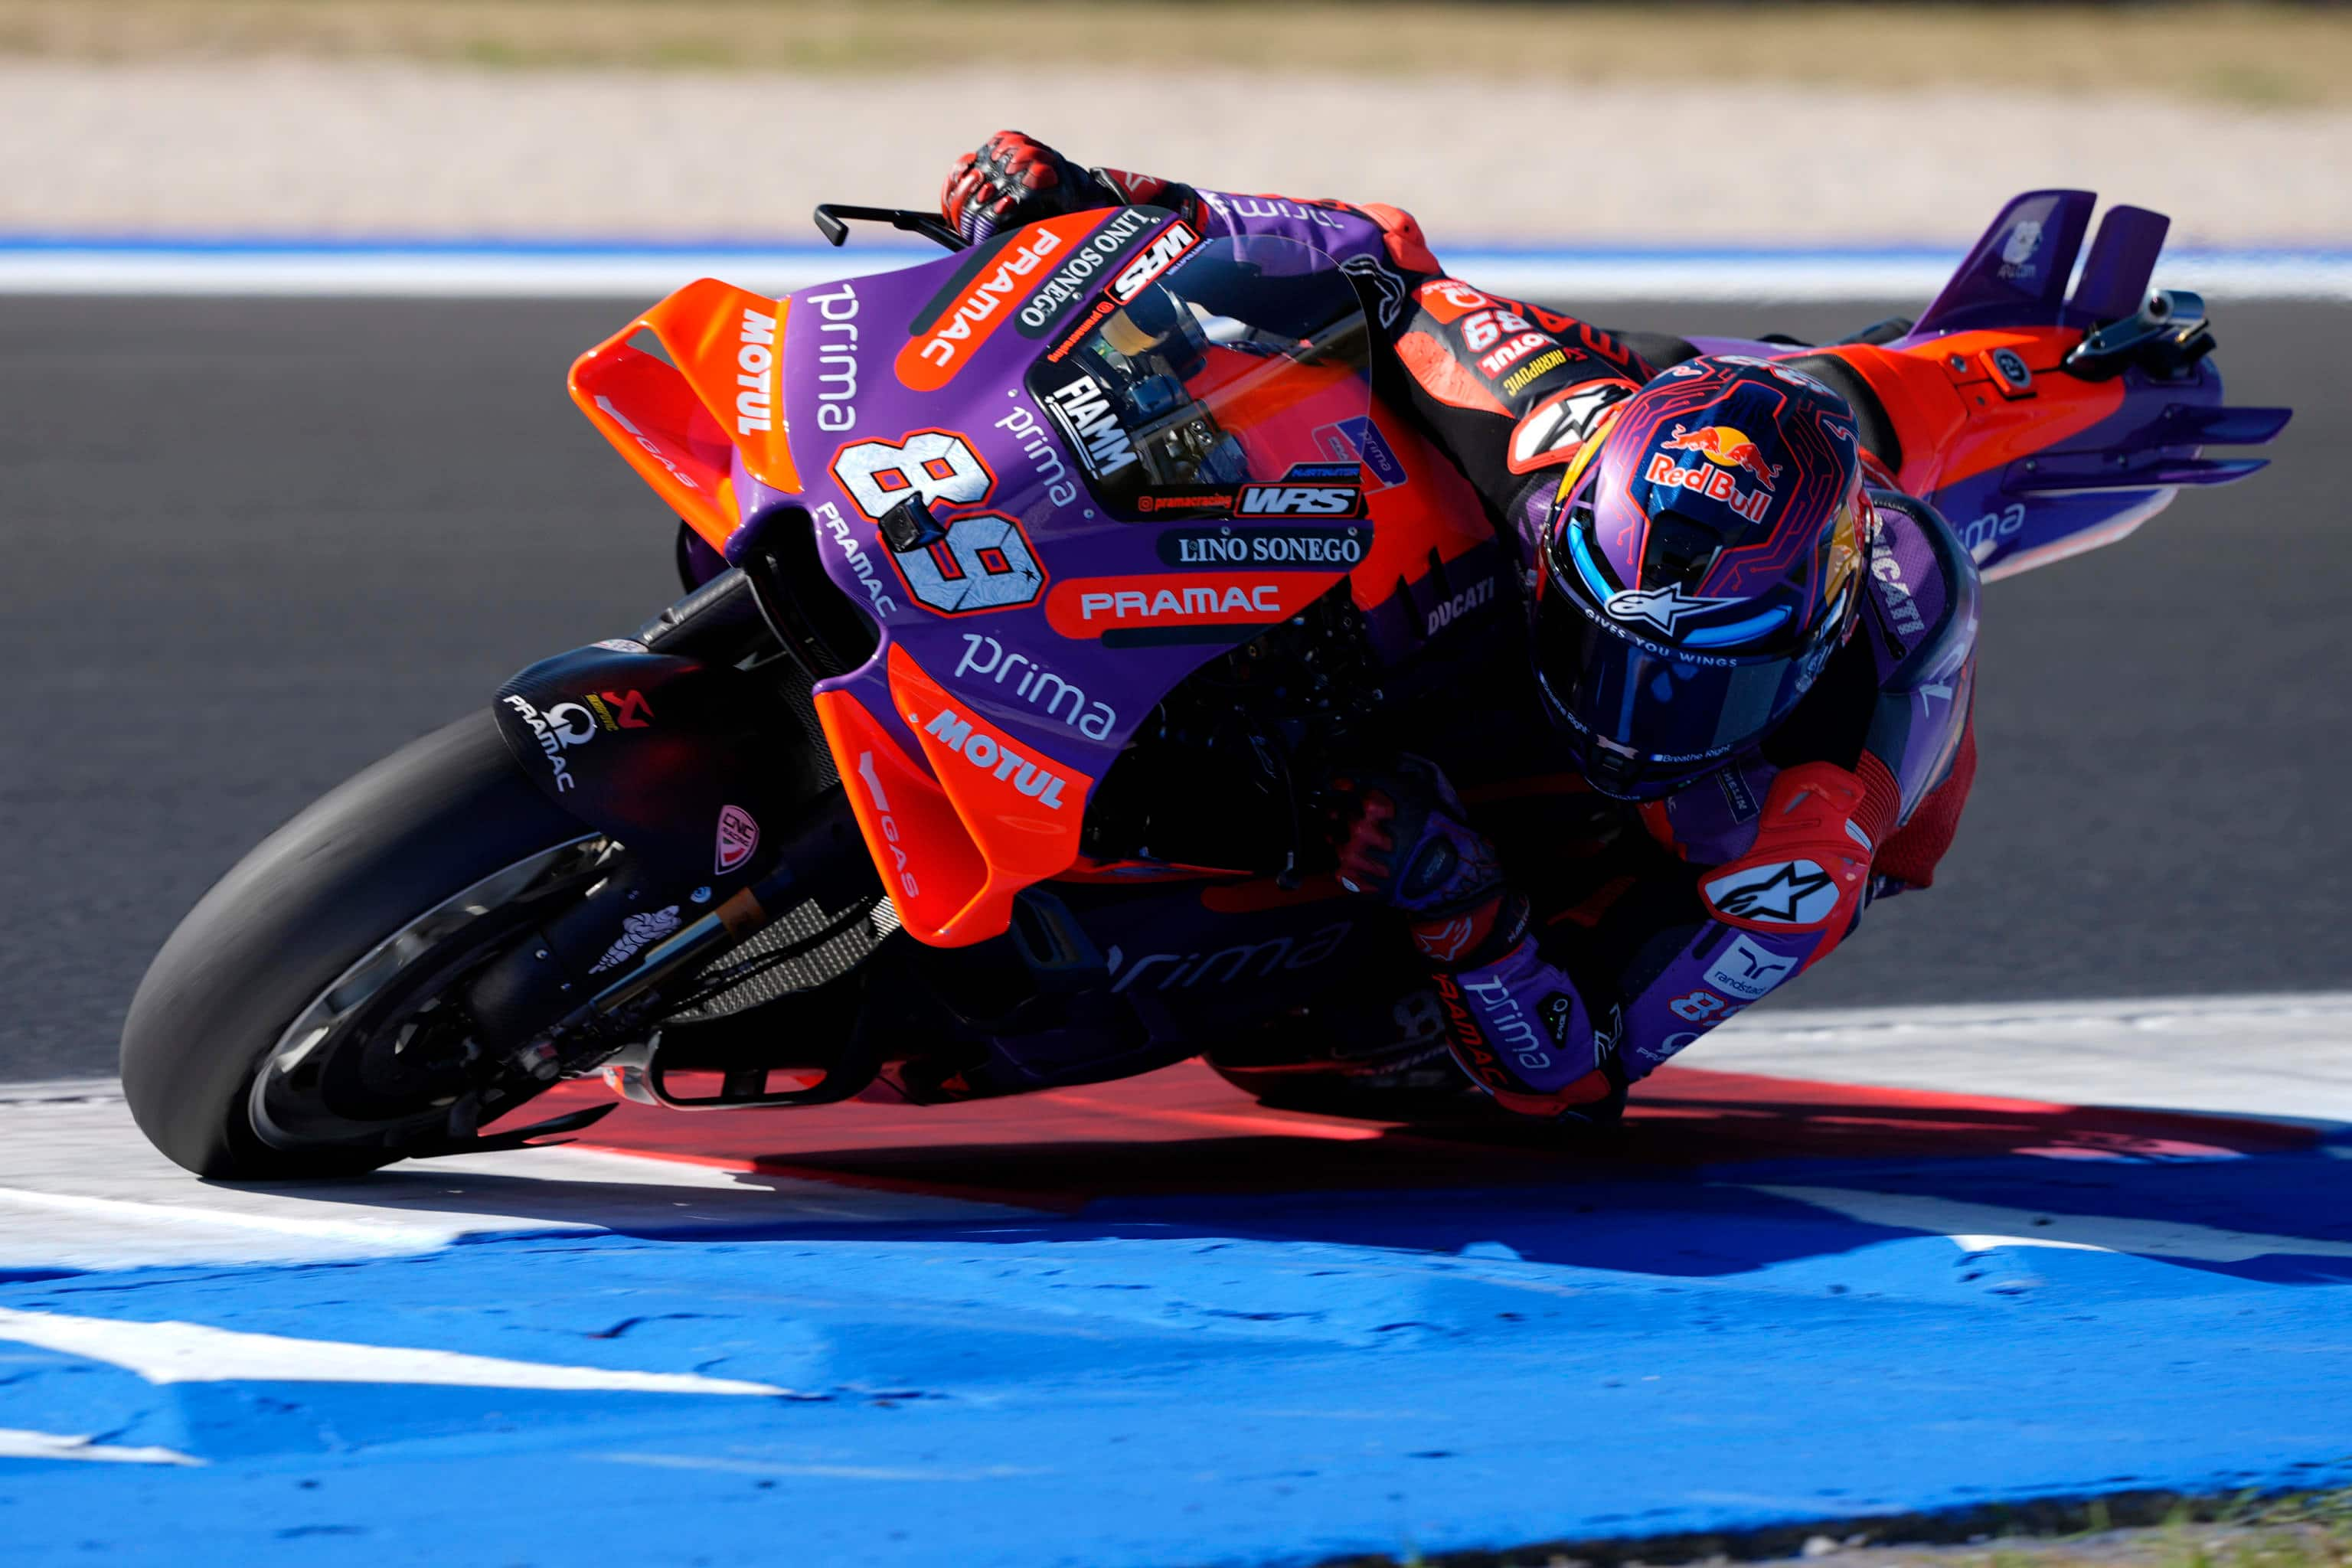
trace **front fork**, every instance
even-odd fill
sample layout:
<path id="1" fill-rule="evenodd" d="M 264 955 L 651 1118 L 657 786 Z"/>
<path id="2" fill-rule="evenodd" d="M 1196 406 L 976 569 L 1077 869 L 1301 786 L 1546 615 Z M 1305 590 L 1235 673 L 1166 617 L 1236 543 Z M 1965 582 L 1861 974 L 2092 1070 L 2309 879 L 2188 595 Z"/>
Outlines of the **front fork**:
<path id="1" fill-rule="evenodd" d="M 731 572 L 691 595 L 629 638 L 598 643 L 533 665 L 501 687 L 492 709 L 517 766 L 568 814 L 622 846 L 608 876 L 471 978 L 465 994 L 478 1045 L 517 1089 L 588 1069 L 691 1002 L 710 963 L 785 913 L 814 900 L 825 912 L 869 910 L 882 897 L 878 879 L 828 761 L 817 752 L 770 669 L 742 668 L 766 634 L 745 579 Z"/>

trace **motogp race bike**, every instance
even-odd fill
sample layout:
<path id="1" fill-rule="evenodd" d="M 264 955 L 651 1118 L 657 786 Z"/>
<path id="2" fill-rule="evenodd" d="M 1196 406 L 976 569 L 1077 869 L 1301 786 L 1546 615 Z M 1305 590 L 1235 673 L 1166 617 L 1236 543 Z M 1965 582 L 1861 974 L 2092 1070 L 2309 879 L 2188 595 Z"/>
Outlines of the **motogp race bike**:
<path id="1" fill-rule="evenodd" d="M 1340 893 L 1313 825 L 1313 781 L 1341 749 L 1402 748 L 1467 658 L 1518 634 L 1517 569 L 1461 477 L 1372 389 L 1371 280 L 1285 238 L 1206 238 L 1170 212 L 1132 206 L 1055 217 L 930 262 L 770 298 L 704 279 L 668 297 L 575 363 L 570 390 L 582 411 L 679 518 L 684 595 L 635 632 L 532 665 L 474 714 L 406 747 L 325 796 L 251 852 L 189 914 L 151 965 L 124 1028 L 122 1083 L 141 1128 L 189 1170 L 236 1179 L 357 1172 L 404 1158 L 515 1145 L 582 1128 L 611 1104 L 539 1121 L 512 1115 L 554 1083 L 600 1073 L 626 1097 L 677 1108 L 809 1107 L 861 1096 L 930 1104 L 1138 1075 L 1312 1013 L 1338 1042 L 1412 1030 L 1413 953 L 1390 916 Z M 2069 294 L 2094 196 L 2042 191 L 2012 201 L 1924 314 L 1832 345 L 1628 335 L 1654 364 L 1726 351 L 1780 360 L 1844 395 L 1881 479 L 1933 502 L 1988 578 L 2118 540 L 2188 487 L 2234 480 L 2262 465 L 2202 456 L 2206 446 L 2269 440 L 2286 411 L 2226 407 L 2200 299 L 2148 288 L 2167 219 L 2129 206 L 2108 210 Z M 821 206 L 819 225 L 839 245 L 848 219 L 885 221 L 960 247 L 936 218 Z M 1879 593 L 1905 593 L 1891 555 L 1873 563 Z"/>

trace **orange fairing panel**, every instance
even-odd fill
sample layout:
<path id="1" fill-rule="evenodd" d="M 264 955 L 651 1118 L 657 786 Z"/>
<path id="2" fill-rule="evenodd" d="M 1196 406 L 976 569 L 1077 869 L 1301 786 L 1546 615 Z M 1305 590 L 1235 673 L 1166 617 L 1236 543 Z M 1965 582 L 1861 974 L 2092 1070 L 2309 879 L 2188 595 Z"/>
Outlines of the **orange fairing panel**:
<path id="1" fill-rule="evenodd" d="M 986 883 L 988 868 L 940 787 L 851 694 L 838 689 L 817 692 L 813 700 L 864 838 L 903 925 L 925 942 L 938 942 L 937 931 L 950 924 Z"/>
<path id="2" fill-rule="evenodd" d="M 915 732 L 930 771 L 925 772 L 852 696 L 839 689 L 816 694 L 817 711 L 866 840 L 907 931 L 931 946 L 966 946 L 1000 935 L 1009 928 L 1013 894 L 1067 868 L 1077 860 L 1084 807 L 1095 780 L 992 726 L 950 695 L 895 644 L 887 652 L 889 689 L 898 710 Z"/>
<path id="3" fill-rule="evenodd" d="M 658 337 L 709 412 L 725 428 L 752 474 L 772 489 L 796 492 L 801 487 L 784 428 L 782 371 L 783 331 L 790 300 L 771 300 L 707 278 L 685 286 L 646 312 L 643 321 Z"/>
<path id="4" fill-rule="evenodd" d="M 1871 384 L 1893 421 L 1906 457 L 1896 481 L 1907 491 L 1923 496 L 2053 445 L 2110 416 L 2123 400 L 2122 382 L 2092 383 L 2054 373 L 2082 333 L 2070 328 L 2028 327 L 1952 333 L 1897 350 L 1868 345 L 1848 345 L 1824 351 L 1843 358 Z M 1990 361 L 1994 350 L 2016 351 L 2035 376 L 2030 395 L 2004 394 Z"/>
<path id="5" fill-rule="evenodd" d="M 800 489 L 782 418 L 781 364 L 787 300 L 775 300 L 705 278 L 675 292 L 574 363 L 569 389 L 575 403 L 622 455 L 708 543 L 720 551 L 738 522 L 730 473 L 737 451 L 751 474 L 776 489 Z M 651 330 L 674 364 L 628 346 L 627 339 Z"/>

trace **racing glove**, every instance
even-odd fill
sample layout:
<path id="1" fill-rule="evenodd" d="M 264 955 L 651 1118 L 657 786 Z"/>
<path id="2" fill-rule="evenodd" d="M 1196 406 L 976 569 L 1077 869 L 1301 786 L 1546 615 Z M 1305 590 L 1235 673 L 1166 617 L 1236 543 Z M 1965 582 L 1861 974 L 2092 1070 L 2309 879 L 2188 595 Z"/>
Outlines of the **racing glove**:
<path id="1" fill-rule="evenodd" d="M 1457 968 L 1501 954 L 1525 933 L 1528 903 L 1507 889 L 1491 844 L 1465 820 L 1460 802 L 1440 769 L 1424 760 L 1406 754 L 1384 770 L 1343 773 L 1330 782 L 1339 882 L 1347 890 L 1376 898 L 1412 918 L 1408 924 L 1419 950 L 1434 963 Z"/>
<path id="2" fill-rule="evenodd" d="M 1064 214 L 1119 204 L 1124 198 L 1102 179 L 1024 132 L 1009 130 L 998 132 L 974 152 L 961 154 L 950 172 L 940 196 L 942 216 L 966 241 L 975 245 L 1003 230 Z"/>
<path id="3" fill-rule="evenodd" d="M 1542 955 L 1528 931 L 1528 901 L 1507 888 L 1492 845 L 1466 822 L 1458 797 L 1435 764 L 1409 755 L 1380 772 L 1342 774 L 1331 782 L 1339 880 L 1349 890 L 1379 899 L 1405 914 L 1416 947 L 1432 964 L 1448 1016 L 1448 1045 L 1461 1067 L 1504 1108 L 1531 1116 L 1606 1122 L 1622 1111 L 1626 1081 L 1612 1053 L 1601 1049 L 1571 979 Z"/>

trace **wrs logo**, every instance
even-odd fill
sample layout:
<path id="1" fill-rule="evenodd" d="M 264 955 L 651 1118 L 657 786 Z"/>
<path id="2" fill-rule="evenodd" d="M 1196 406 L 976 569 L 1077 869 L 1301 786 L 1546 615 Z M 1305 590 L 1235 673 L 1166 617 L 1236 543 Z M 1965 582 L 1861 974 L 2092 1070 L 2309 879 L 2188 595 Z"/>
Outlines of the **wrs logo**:
<path id="1" fill-rule="evenodd" d="M 1197 243 L 1197 237 L 1190 227 L 1179 221 L 1158 237 L 1138 258 L 1119 273 L 1111 287 L 1112 297 L 1121 305 L 1130 302 Z"/>
<path id="2" fill-rule="evenodd" d="M 1354 486 L 1253 485 L 1242 487 L 1235 500 L 1235 516 L 1318 516 L 1353 517 L 1360 511 L 1360 489 Z"/>

